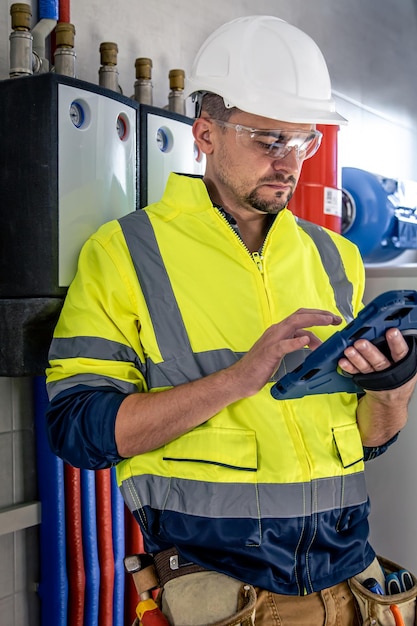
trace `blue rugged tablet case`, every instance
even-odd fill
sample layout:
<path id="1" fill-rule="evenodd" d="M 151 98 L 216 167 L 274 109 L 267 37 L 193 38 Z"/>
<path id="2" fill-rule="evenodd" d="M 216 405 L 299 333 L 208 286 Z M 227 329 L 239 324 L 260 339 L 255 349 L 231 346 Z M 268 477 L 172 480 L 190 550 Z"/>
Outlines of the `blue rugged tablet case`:
<path id="1" fill-rule="evenodd" d="M 353 381 L 352 376 L 341 372 L 338 366 L 338 361 L 343 355 L 343 351 L 356 340 L 362 338 L 375 343 L 383 340 L 386 330 L 392 327 L 398 328 L 404 335 L 417 335 L 417 291 L 411 290 L 392 290 L 381 294 L 364 307 L 356 318 L 341 331 L 337 331 L 327 340 L 308 355 L 303 363 L 277 381 L 271 389 L 272 396 L 278 400 L 301 398 L 307 395 L 336 393 L 336 392 L 359 393 L 364 390 Z"/>

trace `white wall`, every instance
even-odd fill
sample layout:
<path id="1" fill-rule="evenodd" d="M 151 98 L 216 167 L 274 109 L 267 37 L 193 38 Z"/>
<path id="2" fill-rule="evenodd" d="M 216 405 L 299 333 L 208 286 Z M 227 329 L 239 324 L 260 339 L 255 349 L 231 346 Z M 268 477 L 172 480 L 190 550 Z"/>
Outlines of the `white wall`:
<path id="1" fill-rule="evenodd" d="M 76 29 L 77 74 L 80 79 L 98 83 L 99 46 L 102 41 L 115 41 L 119 48 L 119 70 L 120 84 L 125 95 L 132 95 L 135 78 L 134 61 L 139 56 L 151 57 L 153 61 L 154 102 L 157 107 L 167 104 L 169 69 L 181 68 L 189 72 L 194 54 L 206 36 L 221 23 L 242 15 L 269 13 L 290 21 L 310 34 L 321 48 L 328 62 L 334 90 L 340 111 L 350 119 L 350 125 L 340 131 L 340 166 L 355 166 L 388 176 L 417 180 L 417 116 L 415 110 L 417 95 L 416 69 L 417 63 L 417 4 L 415 0 L 311 0 L 212 0 L 209 4 L 204 0 L 124 0 L 118 3 L 107 0 L 72 0 L 71 19 Z M 9 10 L 12 0 L 0 0 L 0 79 L 8 77 L 10 20 Z"/>

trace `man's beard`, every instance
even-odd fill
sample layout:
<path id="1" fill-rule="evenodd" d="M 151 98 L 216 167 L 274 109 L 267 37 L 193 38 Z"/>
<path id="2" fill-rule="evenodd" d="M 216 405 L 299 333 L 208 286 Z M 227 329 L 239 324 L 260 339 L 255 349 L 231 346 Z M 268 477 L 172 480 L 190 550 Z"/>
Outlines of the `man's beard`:
<path id="1" fill-rule="evenodd" d="M 295 190 L 296 180 L 293 176 L 285 177 L 280 175 L 260 181 L 260 185 L 267 184 L 272 184 L 278 182 L 287 184 L 292 182 L 293 188 L 287 195 L 283 192 L 277 191 L 273 199 L 265 199 L 261 197 L 258 192 L 258 187 L 257 187 L 244 197 L 244 201 L 253 208 L 258 211 L 271 214 L 276 214 L 286 207 L 290 200 Z"/>

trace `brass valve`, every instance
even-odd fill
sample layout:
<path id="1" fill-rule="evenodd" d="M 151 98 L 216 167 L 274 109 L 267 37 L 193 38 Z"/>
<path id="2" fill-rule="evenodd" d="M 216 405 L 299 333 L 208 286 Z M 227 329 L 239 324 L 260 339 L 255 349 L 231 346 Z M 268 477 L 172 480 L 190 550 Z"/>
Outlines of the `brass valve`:
<path id="1" fill-rule="evenodd" d="M 152 92 L 153 88 L 152 83 L 152 59 L 145 57 L 140 57 L 135 60 L 135 67 L 136 79 L 134 87 L 134 95 L 132 96 L 136 101 L 142 103 L 140 104 L 152 105 L 153 101 L 153 96 Z"/>
<path id="2" fill-rule="evenodd" d="M 116 43 L 112 42 L 102 42 L 99 47 L 101 64 L 99 71 L 99 82 L 100 86 L 122 93 L 122 91 L 118 82 L 118 74 L 117 61 L 118 47 Z"/>
<path id="3" fill-rule="evenodd" d="M 185 74 L 184 70 L 178 69 L 173 69 L 169 71 L 169 83 L 170 89 L 168 97 L 168 110 L 185 115 L 184 85 L 185 79 Z"/>
<path id="4" fill-rule="evenodd" d="M 171 90 L 184 90 L 184 86 L 185 74 L 184 70 L 180 69 L 173 69 L 169 71 L 169 84 Z"/>
<path id="5" fill-rule="evenodd" d="M 74 46 L 75 28 L 73 24 L 63 22 L 59 22 L 55 28 L 56 42 L 56 46 L 60 48 L 60 47 L 73 48 Z"/>
<path id="6" fill-rule="evenodd" d="M 135 62 L 136 75 L 136 79 L 141 80 L 150 80 L 152 76 L 152 59 L 143 57 L 141 58 L 137 58 Z"/>
<path id="7" fill-rule="evenodd" d="M 12 29 L 16 31 L 26 31 L 30 30 L 31 26 L 31 19 L 32 15 L 31 6 L 23 3 L 16 3 L 11 5 L 10 9 L 11 21 Z"/>
<path id="8" fill-rule="evenodd" d="M 116 43 L 110 42 L 104 42 L 100 44 L 100 50 L 99 48 L 100 54 L 101 64 L 107 66 L 105 65 L 110 65 L 117 66 L 117 61 L 118 47 Z"/>

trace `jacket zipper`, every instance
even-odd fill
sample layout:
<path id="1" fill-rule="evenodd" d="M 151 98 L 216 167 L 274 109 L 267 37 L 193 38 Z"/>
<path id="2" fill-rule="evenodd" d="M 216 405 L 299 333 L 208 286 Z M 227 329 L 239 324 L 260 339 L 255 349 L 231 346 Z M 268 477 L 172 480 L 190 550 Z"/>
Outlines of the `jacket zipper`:
<path id="1" fill-rule="evenodd" d="M 251 255 L 261 274 L 263 274 L 263 256 L 258 252 L 252 252 Z"/>
<path id="2" fill-rule="evenodd" d="M 248 248 L 241 237 L 238 231 L 231 226 L 227 219 L 217 207 L 214 207 L 218 214 L 222 220 L 237 238 L 248 254 L 252 258 L 262 276 L 263 274 L 263 251 L 267 240 L 269 235 L 269 230 L 267 234 L 260 250 L 252 253 Z"/>

